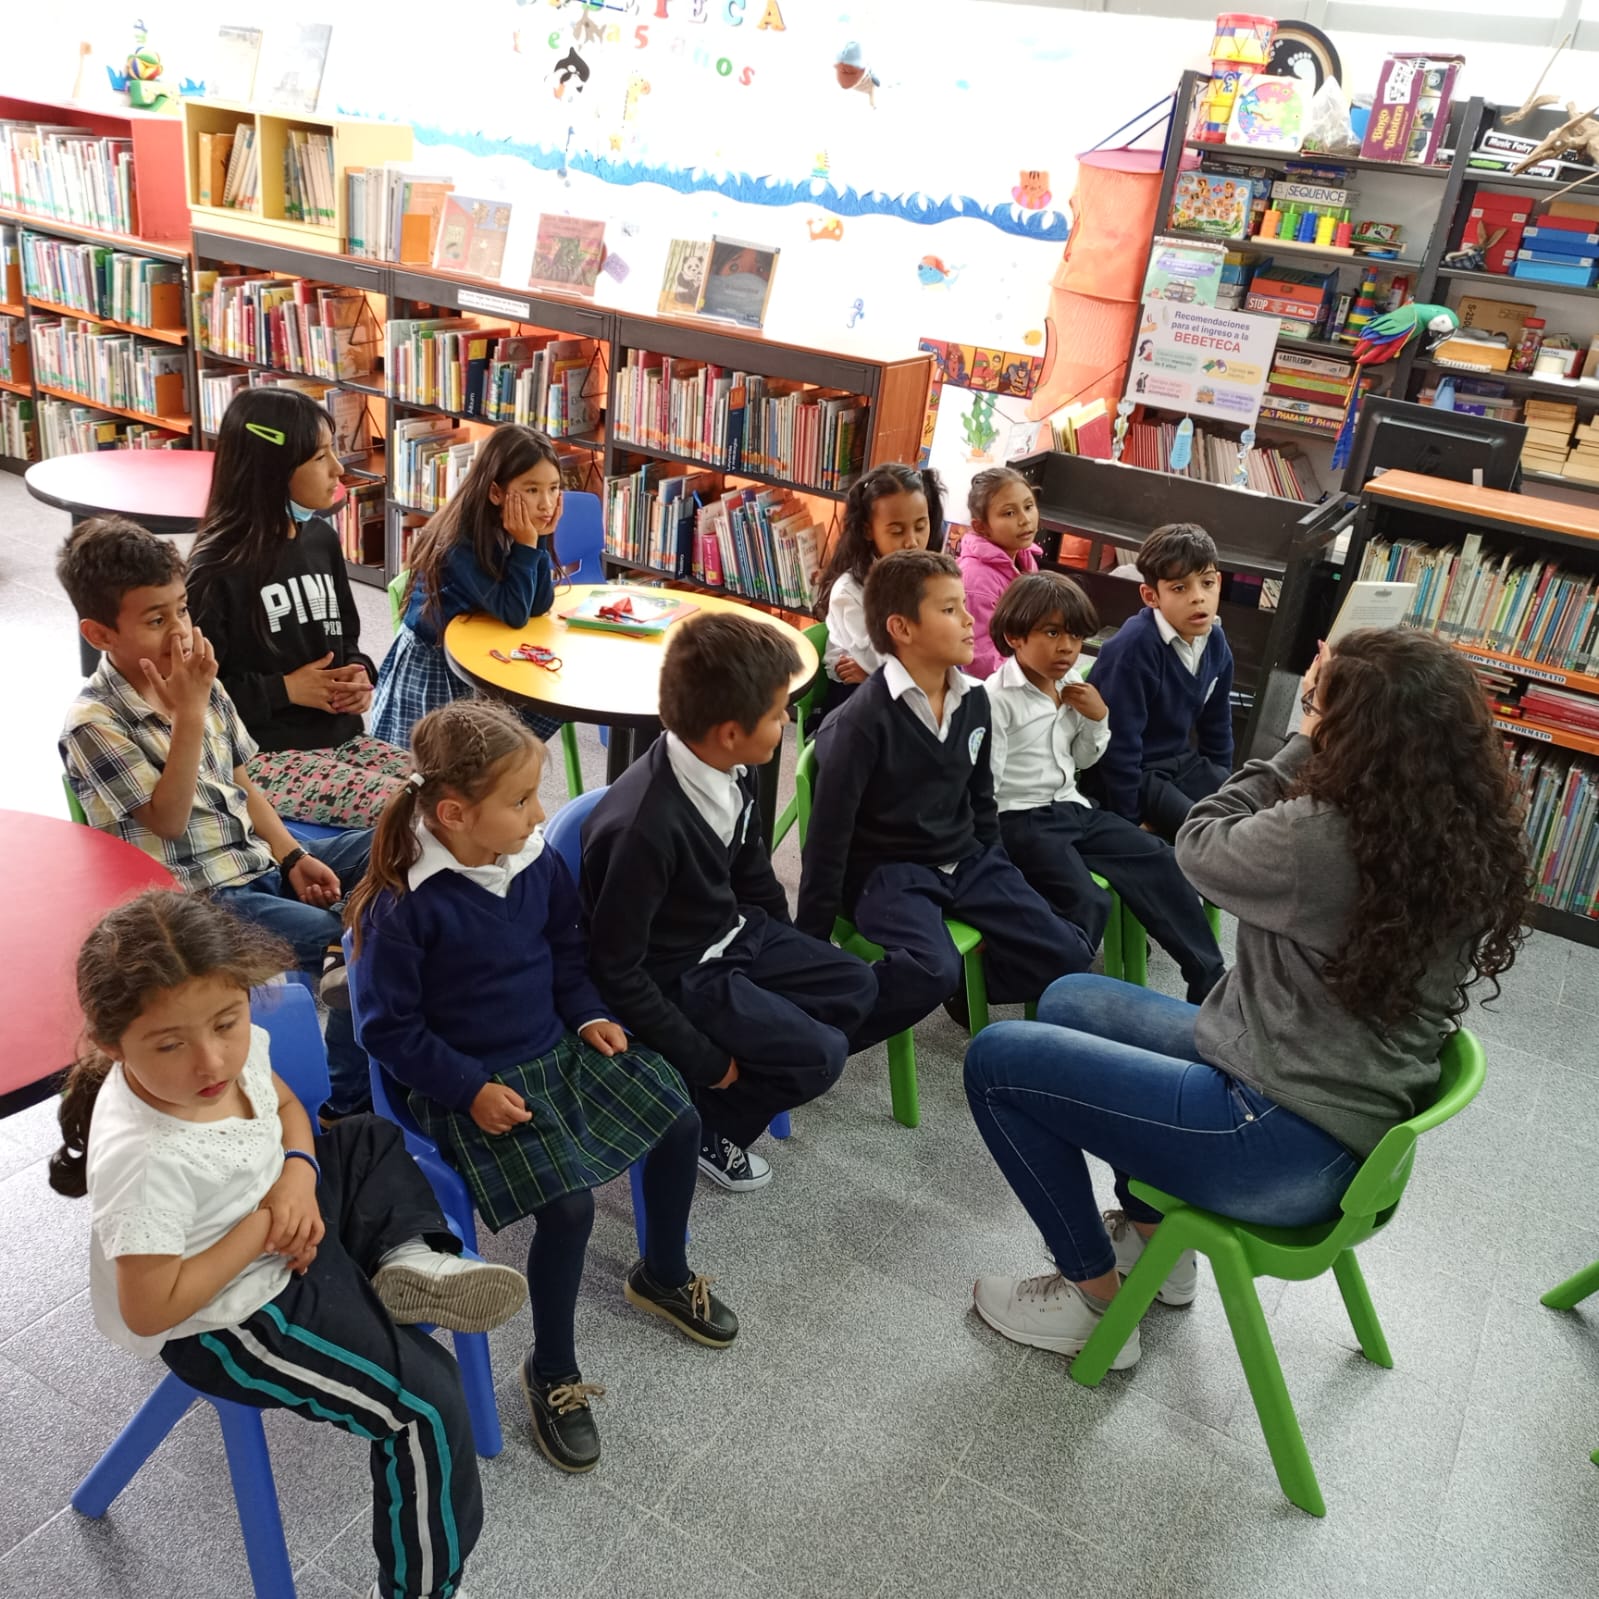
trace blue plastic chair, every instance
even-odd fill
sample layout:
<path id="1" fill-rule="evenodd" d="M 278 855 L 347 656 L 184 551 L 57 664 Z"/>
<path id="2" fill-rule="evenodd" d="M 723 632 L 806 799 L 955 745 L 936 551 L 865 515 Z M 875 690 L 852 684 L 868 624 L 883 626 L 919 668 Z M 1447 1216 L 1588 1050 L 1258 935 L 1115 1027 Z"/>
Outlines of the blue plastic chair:
<path id="1" fill-rule="evenodd" d="M 256 1599 L 293 1599 L 295 1590 L 260 1409 L 204 1394 L 169 1372 L 74 1492 L 72 1508 L 94 1520 L 101 1517 L 198 1399 L 215 1407 L 223 1436 L 235 1500 Z M 287 983 L 254 990 L 251 999 L 252 1019 L 270 1034 L 272 1063 L 313 1117 L 329 1095 L 328 1069 L 315 1004 L 304 986 Z"/>
<path id="2" fill-rule="evenodd" d="M 561 566 L 569 582 L 576 584 L 598 584 L 606 581 L 603 565 L 604 539 L 603 510 L 599 496 L 589 492 L 566 490 L 563 496 L 561 519 L 556 529 L 555 542 Z"/>
<path id="3" fill-rule="evenodd" d="M 287 831 L 303 845 L 337 837 L 349 829 L 287 817 L 281 818 Z"/>
<path id="4" fill-rule="evenodd" d="M 581 878 L 581 831 L 584 824 L 607 790 L 603 788 L 573 798 L 555 814 L 545 829 L 546 846 L 560 853 L 575 881 Z M 642 1255 L 644 1234 L 642 1191 L 640 1169 L 637 1162 L 631 1172 L 636 1220 Z M 774 1138 L 785 1140 L 791 1136 L 790 1114 L 784 1110 L 772 1119 L 768 1129 Z"/>

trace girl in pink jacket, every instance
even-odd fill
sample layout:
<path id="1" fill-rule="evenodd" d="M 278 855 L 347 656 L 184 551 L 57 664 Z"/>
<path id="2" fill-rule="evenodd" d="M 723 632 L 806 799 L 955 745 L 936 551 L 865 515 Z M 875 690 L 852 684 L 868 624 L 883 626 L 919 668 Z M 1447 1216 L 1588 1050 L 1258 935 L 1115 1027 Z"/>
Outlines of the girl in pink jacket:
<path id="1" fill-rule="evenodd" d="M 986 679 L 1002 662 L 989 634 L 989 621 L 1002 593 L 1020 574 L 1037 572 L 1039 565 L 1035 545 L 1039 519 L 1033 488 L 1021 474 L 1010 467 L 985 469 L 974 476 L 968 493 L 969 531 L 962 537 L 957 554 L 965 586 L 966 606 L 974 621 L 974 651 L 969 675 Z"/>

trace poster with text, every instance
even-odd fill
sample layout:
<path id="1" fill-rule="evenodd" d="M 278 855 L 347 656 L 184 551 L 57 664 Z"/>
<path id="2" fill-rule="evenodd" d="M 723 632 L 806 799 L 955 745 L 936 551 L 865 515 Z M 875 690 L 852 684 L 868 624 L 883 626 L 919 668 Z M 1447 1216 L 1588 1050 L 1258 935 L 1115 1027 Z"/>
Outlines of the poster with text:
<path id="1" fill-rule="evenodd" d="M 1144 303 L 1127 382 L 1126 398 L 1137 403 L 1248 426 L 1255 423 L 1280 329 L 1278 318 L 1156 300 Z"/>

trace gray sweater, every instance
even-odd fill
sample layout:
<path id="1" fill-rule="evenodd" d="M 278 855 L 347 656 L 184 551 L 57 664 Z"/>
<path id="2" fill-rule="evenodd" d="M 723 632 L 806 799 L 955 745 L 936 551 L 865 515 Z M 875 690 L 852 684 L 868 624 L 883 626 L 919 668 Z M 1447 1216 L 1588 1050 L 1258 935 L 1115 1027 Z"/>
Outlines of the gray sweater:
<path id="1" fill-rule="evenodd" d="M 1465 970 L 1461 952 L 1434 961 L 1423 977 L 1417 1011 L 1386 1031 L 1344 1009 L 1326 989 L 1322 967 L 1343 946 L 1358 887 L 1344 819 L 1336 808 L 1308 798 L 1283 799 L 1312 751 L 1309 739 L 1297 735 L 1272 760 L 1249 762 L 1214 795 L 1196 802 L 1175 841 L 1178 864 L 1197 891 L 1238 918 L 1236 963 L 1200 1008 L 1195 1037 L 1199 1055 L 1326 1131 L 1360 1157 L 1369 1153 L 1389 1128 L 1429 1103 L 1439 1078 L 1438 1057 L 1451 1026 L 1446 1013 Z"/>

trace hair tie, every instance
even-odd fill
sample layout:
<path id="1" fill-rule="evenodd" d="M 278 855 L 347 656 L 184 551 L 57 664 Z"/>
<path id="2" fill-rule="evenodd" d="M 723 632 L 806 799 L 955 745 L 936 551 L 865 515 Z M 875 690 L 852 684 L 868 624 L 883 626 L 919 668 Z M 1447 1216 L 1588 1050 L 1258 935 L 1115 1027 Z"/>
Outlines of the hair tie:
<path id="1" fill-rule="evenodd" d="M 427 779 L 421 771 L 414 771 L 406 780 L 408 787 L 419 790 L 423 787 Z"/>

